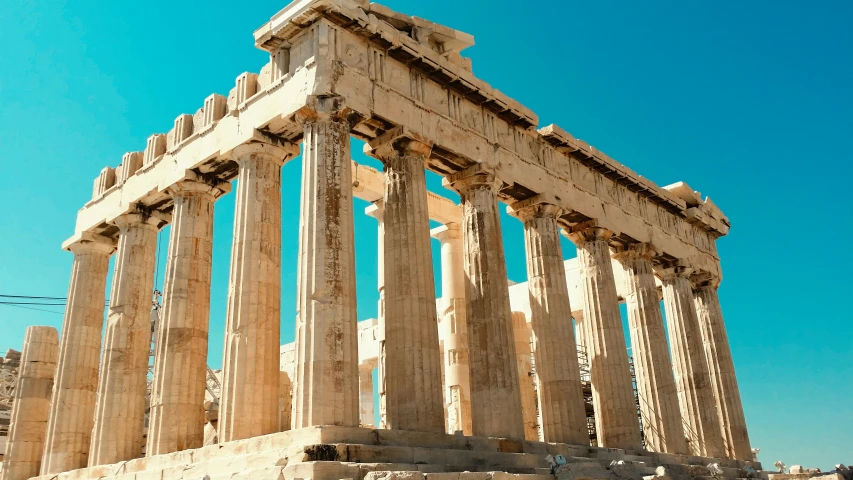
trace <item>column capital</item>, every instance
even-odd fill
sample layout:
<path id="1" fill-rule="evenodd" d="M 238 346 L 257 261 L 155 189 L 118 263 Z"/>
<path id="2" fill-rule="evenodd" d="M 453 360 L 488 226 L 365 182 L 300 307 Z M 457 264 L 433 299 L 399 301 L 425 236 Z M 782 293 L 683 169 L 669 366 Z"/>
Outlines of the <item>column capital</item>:
<path id="1" fill-rule="evenodd" d="M 651 243 L 633 243 L 619 249 L 612 257 L 621 263 L 624 263 L 632 260 L 639 259 L 651 260 L 658 252 Z"/>
<path id="2" fill-rule="evenodd" d="M 655 269 L 655 273 L 664 281 L 679 277 L 689 278 L 693 271 L 693 268 L 683 265 L 676 264 L 665 268 L 661 267 Z"/>
<path id="3" fill-rule="evenodd" d="M 564 213 L 564 209 L 558 206 L 556 198 L 540 194 L 535 196 L 512 204 L 507 207 L 507 213 L 515 217 L 524 222 L 534 218 L 552 218 L 557 219 Z"/>
<path id="4" fill-rule="evenodd" d="M 275 162 L 280 166 L 299 155 L 300 151 L 299 145 L 277 136 L 255 130 L 252 140 L 248 143 L 241 144 L 233 149 L 230 153 L 230 157 L 240 165 L 247 160 L 259 157 L 271 161 Z"/>
<path id="5" fill-rule="evenodd" d="M 461 195 L 474 190 L 490 190 L 496 193 L 504 183 L 496 175 L 495 170 L 491 167 L 481 164 L 476 164 L 466 169 L 447 176 L 443 179 L 443 185 L 452 189 Z"/>
<path id="6" fill-rule="evenodd" d="M 117 243 L 116 239 L 96 233 L 86 231 L 81 234 L 78 240 L 65 248 L 75 254 L 90 253 L 101 253 L 105 255 L 110 255 L 117 249 Z"/>
<path id="7" fill-rule="evenodd" d="M 436 227 L 430 230 L 431 237 L 436 239 L 443 244 L 453 240 L 461 240 L 462 234 L 461 226 L 457 223 L 450 223 Z"/>
<path id="8" fill-rule="evenodd" d="M 564 229 L 563 234 L 578 247 L 585 243 L 595 241 L 603 241 L 608 242 L 616 233 L 598 224 L 597 220 L 593 219 L 588 221 L 571 226 Z"/>
<path id="9" fill-rule="evenodd" d="M 403 126 L 398 126 L 388 131 L 382 135 L 368 142 L 364 147 L 364 153 L 377 158 L 385 163 L 395 158 L 404 157 L 412 157 L 421 158 L 425 160 L 429 158 L 434 142 L 431 140 Z"/>
<path id="10" fill-rule="evenodd" d="M 721 278 L 708 272 L 702 271 L 698 271 L 693 273 L 690 278 L 693 290 L 695 291 L 706 288 L 711 288 L 715 290 L 718 288 L 721 282 Z"/>
<path id="11" fill-rule="evenodd" d="M 195 193 L 208 194 L 212 196 L 216 199 L 231 191 L 231 183 L 203 176 L 192 170 L 188 170 L 183 179 L 166 188 L 167 192 L 173 197 L 180 196 L 186 194 Z"/>
<path id="12" fill-rule="evenodd" d="M 384 211 L 385 209 L 384 204 L 384 200 L 380 199 L 375 201 L 370 205 L 366 207 L 364 212 L 366 215 L 374 218 L 381 223 L 384 219 Z"/>
<path id="13" fill-rule="evenodd" d="M 338 121 L 342 122 L 346 121 L 351 111 L 346 105 L 346 101 L 344 97 L 339 95 L 309 95 L 305 105 L 296 112 L 295 117 L 296 121 L 302 125 L 311 124 L 320 121 Z"/>
<path id="14" fill-rule="evenodd" d="M 119 216 L 112 220 L 113 224 L 123 231 L 132 226 L 145 224 L 152 226 L 158 230 L 170 222 L 172 215 L 156 210 L 148 210 L 140 207 L 136 207 L 130 211 Z"/>

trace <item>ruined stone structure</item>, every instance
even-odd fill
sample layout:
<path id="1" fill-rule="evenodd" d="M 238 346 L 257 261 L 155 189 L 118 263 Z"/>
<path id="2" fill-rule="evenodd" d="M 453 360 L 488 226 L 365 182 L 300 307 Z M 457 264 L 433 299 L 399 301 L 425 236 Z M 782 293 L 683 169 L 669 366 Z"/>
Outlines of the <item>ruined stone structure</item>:
<path id="1" fill-rule="evenodd" d="M 715 205 L 682 183 L 661 188 L 555 125 L 537 129 L 537 115 L 476 77 L 461 51 L 475 43 L 471 35 L 360 0 L 296 0 L 255 31 L 255 45 L 271 55 L 261 72 L 240 74 L 228 96 L 212 94 L 195 114 L 180 115 L 169 132 L 150 136 L 143 151 L 126 154 L 117 168 L 106 167 L 95 181 L 92 200 L 79 212 L 75 232 L 63 245 L 75 255 L 39 479 L 260 478 L 360 479 L 372 471 L 412 471 L 415 477 L 439 472 L 500 471 L 536 479 L 550 472 L 545 456 L 559 454 L 578 464 L 622 460 L 652 466 L 720 463 L 726 477 L 742 477 L 752 458 L 716 289 L 722 272 L 714 241 L 728 232 L 729 222 Z M 281 289 L 281 166 L 300 152 L 303 156 L 295 345 L 278 351 Z M 213 209 L 238 181 L 225 346 L 208 345 Z M 357 325 L 352 198 L 368 200 L 380 234 L 380 319 Z M 145 292 L 151 290 L 155 232 L 171 223 L 162 315 L 158 325 L 145 458 L 141 458 L 143 368 L 148 356 L 142 329 Z M 500 203 L 524 224 L 529 283 L 508 287 L 501 230 Z M 205 426 L 205 360 L 209 348 L 225 348 L 217 433 Z M 588 349 L 597 441 L 589 447 L 576 350 L 580 342 Z M 628 301 L 646 450 L 641 437 L 618 304 Z M 365 152 L 383 162 L 384 173 L 352 163 L 349 137 L 367 141 Z M 460 206 L 425 189 L 425 170 L 439 174 L 461 198 Z M 430 236 L 440 241 L 442 298 L 436 300 Z M 104 293 L 110 255 L 117 255 L 103 346 Z M 658 284 L 664 294 L 675 376 L 670 366 L 659 305 Z M 577 245 L 578 260 L 567 267 L 560 246 L 560 233 Z M 380 393 L 380 429 L 374 429 L 373 389 Z M 373 385 L 372 368 L 379 367 L 378 385 Z M 443 225 L 430 230 L 430 219 Z"/>

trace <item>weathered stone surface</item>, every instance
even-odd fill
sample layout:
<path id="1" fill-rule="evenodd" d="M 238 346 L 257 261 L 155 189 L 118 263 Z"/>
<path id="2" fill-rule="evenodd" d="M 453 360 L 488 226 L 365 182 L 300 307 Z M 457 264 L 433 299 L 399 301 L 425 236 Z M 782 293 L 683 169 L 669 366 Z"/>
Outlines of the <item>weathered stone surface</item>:
<path id="1" fill-rule="evenodd" d="M 372 365 L 365 365 L 359 364 L 359 417 L 361 426 L 372 426 L 375 422 L 374 394 L 373 385 L 373 369 Z"/>
<path id="2" fill-rule="evenodd" d="M 716 406 L 721 429 L 726 457 L 742 460 L 751 460 L 752 456 L 750 443 L 738 385 L 725 326 L 723 319 L 716 286 L 712 284 L 699 286 L 694 291 L 694 301 L 697 313 Z"/>
<path id="3" fill-rule="evenodd" d="M 106 330 L 94 422 L 88 465 L 94 466 L 128 460 L 142 455 L 148 367 L 152 335 L 150 314 L 154 277 L 158 229 L 165 223 L 164 217 L 158 213 L 134 212 L 117 218 L 115 224 L 120 230 Z"/>
<path id="4" fill-rule="evenodd" d="M 95 410 L 99 360 L 105 307 L 105 287 L 110 256 L 116 248 L 111 239 L 89 234 L 68 248 L 75 254 L 64 321 L 62 329 L 55 381 L 50 404 L 50 413 L 41 468 L 41 474 L 52 474 L 85 467 L 87 463 Z"/>
<path id="5" fill-rule="evenodd" d="M 637 387 L 647 451 L 686 454 L 688 450 L 680 415 L 677 392 L 672 369 L 651 259 L 654 251 L 649 244 L 635 244 L 615 256 L 623 265 L 625 276 L 626 300 Z"/>
<path id="6" fill-rule="evenodd" d="M 722 443 L 722 436 L 711 382 L 703 348 L 700 328 L 689 279 L 691 269 L 683 267 L 673 267 L 661 272 L 667 323 L 680 408 L 684 425 L 684 433 L 688 440 L 688 446 L 692 454 L 701 456 L 719 458 L 725 455 Z"/>
<path id="7" fill-rule="evenodd" d="M 524 223 L 529 296 L 531 311 L 530 321 L 535 359 L 542 433 L 544 441 L 574 444 L 588 444 L 589 436 L 586 425 L 586 418 L 571 311 L 557 221 L 561 209 L 546 203 L 540 203 L 534 196 L 534 200 L 513 205 L 510 210 Z"/>
<path id="8" fill-rule="evenodd" d="M 385 210 L 383 200 L 379 199 L 365 209 L 365 214 L 376 219 L 378 224 L 377 243 L 378 247 L 377 258 L 377 287 L 379 295 L 378 301 L 376 339 L 378 346 L 377 365 L 378 375 L 379 417 L 379 428 L 387 428 L 386 389 L 386 369 L 385 362 L 386 358 L 385 345 L 385 270 L 384 263 L 385 251 L 384 214 Z M 380 183 L 384 185 L 384 180 Z"/>
<path id="9" fill-rule="evenodd" d="M 19 371 L 14 393 L 9 434 L 0 471 L 0 480 L 23 480 L 39 475 L 50 408 L 50 401 L 59 350 L 59 342 L 57 332 L 53 327 L 33 326 L 26 330 Z"/>
<path id="10" fill-rule="evenodd" d="M 466 311 L 468 327 L 470 385 L 472 409 L 472 435 L 524 439 L 524 430 L 521 409 L 517 368 L 515 364 L 515 356 L 503 244 L 497 202 L 497 193 L 500 183 L 491 172 L 465 171 L 447 178 L 450 186 L 460 194 L 463 210 L 462 226 L 466 276 Z"/>
<path id="11" fill-rule="evenodd" d="M 239 180 L 237 184 L 233 242 L 223 359 L 223 378 L 218 428 L 220 441 L 230 441 L 272 433 L 279 430 L 280 393 L 279 389 L 280 365 L 278 354 L 280 347 L 281 257 L 281 166 L 299 153 L 298 146 L 293 144 L 277 145 L 265 143 L 243 145 L 234 150 L 233 155 L 239 165 Z"/>
<path id="12" fill-rule="evenodd" d="M 539 440 L 539 433 L 537 413 L 537 400 L 534 382 L 533 360 L 531 346 L 531 331 L 523 312 L 512 312 L 512 319 L 517 369 L 519 381 L 519 390 L 522 416 L 524 425 L 524 439 L 529 440 Z"/>
<path id="13" fill-rule="evenodd" d="M 439 334 L 443 347 L 443 360 L 446 431 L 450 433 L 461 432 L 465 435 L 471 435 L 471 402 L 470 391 L 468 334 L 466 314 L 464 257 L 461 228 L 458 223 L 450 223 L 432 230 L 431 235 L 441 243 L 442 297 L 439 301 Z"/>
<path id="14" fill-rule="evenodd" d="M 608 243 L 612 233 L 600 227 L 590 227 L 571 232 L 570 237 L 577 247 L 584 299 L 584 313 L 581 325 L 589 359 L 598 446 L 612 448 L 640 448 L 640 435 L 624 337 Z"/>
<path id="15" fill-rule="evenodd" d="M 444 432 L 441 381 L 441 357 L 439 349 L 429 223 L 424 165 L 430 153 L 430 144 L 399 130 L 393 130 L 383 136 L 370 142 L 368 151 L 382 161 L 385 166 L 384 223 L 384 277 L 385 281 L 384 342 L 386 427 L 392 429 Z"/>
<path id="16" fill-rule="evenodd" d="M 293 404 L 293 428 L 320 425 L 358 426 L 359 420 L 358 393 L 358 367 L 352 199 L 349 145 L 349 125 L 339 114 L 343 106 L 339 97 L 313 98 L 311 105 L 300 112 L 304 130 L 299 270 L 297 299 L 296 358 Z"/>
<path id="17" fill-rule="evenodd" d="M 156 334 L 155 365 L 151 394 L 149 427 L 146 448 L 146 456 L 173 452 L 202 446 L 204 435 L 204 399 L 207 364 L 214 201 L 230 189 L 230 184 L 206 180 L 192 173 L 187 179 L 169 188 L 174 201 L 164 288 L 164 301 Z"/>

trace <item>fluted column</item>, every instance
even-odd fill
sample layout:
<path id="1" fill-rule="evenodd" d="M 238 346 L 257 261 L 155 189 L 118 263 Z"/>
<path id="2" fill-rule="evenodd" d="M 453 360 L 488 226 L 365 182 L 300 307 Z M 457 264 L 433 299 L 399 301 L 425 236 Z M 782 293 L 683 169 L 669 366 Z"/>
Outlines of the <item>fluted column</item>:
<path id="1" fill-rule="evenodd" d="M 516 365 L 518 373 L 521 408 L 524 426 L 524 436 L 526 440 L 535 441 L 539 440 L 539 435 L 536 392 L 534 378 L 531 344 L 531 331 L 523 312 L 512 312 L 513 331 L 516 357 Z"/>
<path id="2" fill-rule="evenodd" d="M 459 224 L 453 223 L 434 228 L 431 232 L 432 237 L 437 239 L 441 244 L 442 297 L 439 302 L 439 335 L 443 343 L 444 349 L 443 355 L 446 421 L 447 432 L 452 434 L 459 431 L 468 436 L 472 435 L 468 334 L 466 314 L 464 256 L 461 228 Z"/>
<path id="3" fill-rule="evenodd" d="M 232 153 L 239 166 L 236 196 L 234 227 L 223 359 L 222 386 L 218 428 L 220 443 L 278 432 L 279 416 L 281 265 L 281 166 L 299 153 L 298 145 L 287 143 L 251 143 L 238 146 Z"/>
<path id="4" fill-rule="evenodd" d="M 534 199 L 513 205 L 509 210 L 524 223 L 529 295 L 531 310 L 531 324 L 536 370 L 542 430 L 544 441 L 586 445 L 589 441 L 577 353 L 577 346 L 572 325 L 571 310 L 557 222 L 560 211 L 558 207 Z"/>
<path id="5" fill-rule="evenodd" d="M 603 228 L 593 226 L 576 228 L 569 236 L 577 247 L 584 302 L 584 318 L 582 322 L 589 361 L 598 446 L 610 448 L 640 448 L 641 441 L 627 354 L 608 242 L 613 233 Z"/>
<path id="6" fill-rule="evenodd" d="M 115 463 L 142 456 L 148 366 L 151 343 L 151 314 L 158 229 L 167 222 L 160 213 L 135 212 L 121 215 L 114 222 L 119 229 L 119 240 L 114 269 L 112 290 L 101 364 L 96 411 L 88 465 L 92 466 Z"/>
<path id="7" fill-rule="evenodd" d="M 204 441 L 204 400 L 207 364 L 214 203 L 217 198 L 230 190 L 230 183 L 206 181 L 197 175 L 189 173 L 188 178 L 169 187 L 169 191 L 174 201 L 161 316 L 157 331 L 153 382 L 151 394 L 146 456 L 150 456 L 201 447 Z"/>
<path id="8" fill-rule="evenodd" d="M 637 386 L 646 445 L 646 449 L 653 452 L 687 454 L 688 450 L 681 422 L 678 400 L 661 312 L 652 263 L 652 258 L 655 252 L 649 244 L 634 244 L 614 256 L 624 267 L 626 283 L 626 300 Z"/>
<path id="9" fill-rule="evenodd" d="M 372 426 L 375 422 L 374 396 L 373 389 L 373 364 L 359 364 L 359 392 L 360 424 L 363 426 Z"/>
<path id="10" fill-rule="evenodd" d="M 722 434 L 726 457 L 742 460 L 752 460 L 752 453 L 744 413 L 726 330 L 722 314 L 715 282 L 697 285 L 694 291 L 694 301 L 698 316 L 706 358 L 708 364 L 713 392 Z"/>
<path id="11" fill-rule="evenodd" d="M 297 309 L 296 357 L 293 406 L 293 428 L 321 425 L 359 426 L 356 285 L 353 230 L 352 194 L 349 125 L 341 115 L 344 106 L 340 97 L 310 97 L 309 104 L 297 114 L 304 128 L 299 271 Z"/>
<path id="12" fill-rule="evenodd" d="M 110 256 L 115 249 L 114 241 L 99 235 L 84 233 L 82 239 L 68 248 L 74 255 L 71 279 L 60 341 L 60 346 L 44 451 L 40 474 L 52 474 L 86 467 L 94 419 L 98 378 L 98 367 L 104 319 L 106 279 Z"/>
<path id="13" fill-rule="evenodd" d="M 504 437 L 519 440 L 525 438 L 520 400 L 518 374 L 516 366 L 508 285 L 497 197 L 497 193 L 501 183 L 494 174 L 475 167 L 452 175 L 444 181 L 460 194 L 463 211 L 462 225 L 464 258 L 466 277 L 466 308 L 468 332 L 470 383 L 472 410 L 472 433 L 476 436 Z"/>
<path id="14" fill-rule="evenodd" d="M 438 333 L 425 174 L 425 163 L 431 151 L 431 142 L 401 128 L 397 128 L 370 142 L 368 152 L 382 161 L 385 167 L 384 216 L 384 253 L 385 303 L 384 322 L 386 419 L 387 427 L 393 429 L 440 432 L 444 431 L 441 377 L 441 360 Z"/>
<path id="15" fill-rule="evenodd" d="M 59 350 L 59 342 L 57 332 L 54 328 L 45 326 L 30 326 L 26 330 L 18 376 L 15 386 L 10 423 L 10 427 L 3 464 L 3 468 L 0 472 L 0 480 L 25 480 L 39 475 L 50 408 L 50 401 Z"/>
<path id="16" fill-rule="evenodd" d="M 379 428 L 387 428 L 386 415 L 386 396 L 385 339 L 385 271 L 384 262 L 385 252 L 384 241 L 385 237 L 384 220 L 384 201 L 377 200 L 365 209 L 365 214 L 376 219 L 378 224 L 377 239 L 378 250 L 377 255 L 377 286 L 379 297 L 377 308 L 378 326 L 376 330 L 379 353 L 377 369 L 379 406 L 380 410 Z"/>
<path id="17" fill-rule="evenodd" d="M 668 329 L 680 408 L 684 424 L 685 435 L 688 439 L 688 445 L 692 454 L 708 457 L 723 458 L 722 438 L 711 381 L 704 353 L 698 318 L 693 302 L 692 290 L 689 278 L 692 269 L 680 266 L 666 269 L 661 272 Z"/>

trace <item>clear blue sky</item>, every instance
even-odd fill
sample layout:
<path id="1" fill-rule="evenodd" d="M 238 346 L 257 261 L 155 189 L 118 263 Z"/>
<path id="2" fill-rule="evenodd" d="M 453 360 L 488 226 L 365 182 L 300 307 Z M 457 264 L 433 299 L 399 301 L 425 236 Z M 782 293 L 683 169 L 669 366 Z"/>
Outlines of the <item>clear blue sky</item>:
<path id="1" fill-rule="evenodd" d="M 532 9 L 511 1 L 388 0 L 389 7 L 473 33 L 478 44 L 466 51 L 477 75 L 537 112 L 543 126 L 555 122 L 660 185 L 682 180 L 714 199 L 732 221 L 731 234 L 718 242 L 725 277 L 720 293 L 752 441 L 767 468 L 776 460 L 824 468 L 853 459 L 853 320 L 848 299 L 853 287 L 849 241 L 853 236 L 849 188 L 853 175 L 853 38 L 853 3 L 841 1 L 549 2 Z M 92 180 L 104 165 L 118 166 L 123 152 L 143 149 L 147 135 L 167 131 L 178 114 L 195 112 L 211 92 L 226 94 L 241 71 L 258 71 L 268 58 L 253 47 L 252 31 L 285 5 L 285 0 L 235 3 L 223 1 L 78 2 L 9 0 L 0 3 L 0 165 L 4 182 L 0 186 L 0 295 L 66 296 L 72 256 L 59 246 L 72 233 L 76 211 L 91 196 Z M 234 200 L 232 193 L 216 204 L 209 363 L 220 366 Z M 293 339 L 299 174 L 298 160 L 284 169 L 283 340 Z M 360 214 L 365 203 L 355 205 L 359 318 L 376 314 L 375 220 Z M 0 350 L 21 347 L 25 327 L 32 324 L 61 325 L 62 314 L 0 306 Z M 519 223 L 505 216 L 504 237 L 510 279 L 525 281 L 523 237 Z M 451 196 L 431 177 L 431 188 Z"/>

